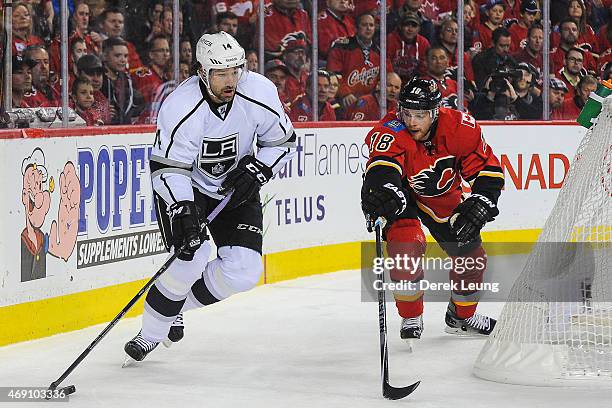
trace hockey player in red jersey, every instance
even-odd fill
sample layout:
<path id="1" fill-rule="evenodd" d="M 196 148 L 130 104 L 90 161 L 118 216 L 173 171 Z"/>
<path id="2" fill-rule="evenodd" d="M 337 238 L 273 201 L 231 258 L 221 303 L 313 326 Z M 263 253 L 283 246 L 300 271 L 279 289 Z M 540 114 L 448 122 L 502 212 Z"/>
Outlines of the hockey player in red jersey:
<path id="1" fill-rule="evenodd" d="M 462 112 L 440 107 L 441 94 L 435 81 L 414 78 L 407 83 L 400 94 L 398 111 L 389 113 L 368 133 L 366 140 L 370 153 L 361 194 L 362 209 L 368 219 L 384 217 L 387 221 L 384 233 L 389 257 L 404 256 L 423 259 L 425 253 L 426 243 L 421 223 L 427 227 L 433 237 L 453 261 L 453 268 L 449 271 L 450 279 L 459 284 L 452 292 L 446 315 L 446 333 L 469 335 L 489 335 L 497 321 L 489 317 L 475 313 L 480 292 L 466 289 L 470 283 L 481 284 L 486 264 L 486 255 L 481 243 L 480 229 L 498 215 L 497 203 L 504 181 L 499 161 L 485 141 L 480 127 L 472 116 Z M 419 339 L 423 328 L 423 291 L 394 291 L 396 305 L 402 320 L 400 335 L 403 339 Z M 418 289 L 418 282 L 424 279 L 422 264 L 411 270 L 390 269 L 392 281 L 412 281 Z M 464 200 L 462 196 L 462 179 L 471 184 L 472 195 Z M 469 267 L 459 271 L 458 258 L 474 258 Z"/>

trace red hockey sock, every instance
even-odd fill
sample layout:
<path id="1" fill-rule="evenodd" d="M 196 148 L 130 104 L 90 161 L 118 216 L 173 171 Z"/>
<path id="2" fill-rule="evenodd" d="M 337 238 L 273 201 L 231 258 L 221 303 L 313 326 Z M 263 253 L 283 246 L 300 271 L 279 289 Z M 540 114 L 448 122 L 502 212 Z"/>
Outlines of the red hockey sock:
<path id="1" fill-rule="evenodd" d="M 422 295 L 418 300 L 407 302 L 409 301 L 402 301 L 396 299 L 396 306 L 398 310 L 399 314 L 402 318 L 411 318 L 416 317 L 423 314 L 423 300 Z"/>
<path id="2" fill-rule="evenodd" d="M 478 304 L 477 302 L 457 302 L 453 301 L 456 308 L 456 314 L 458 318 L 462 319 L 466 319 L 474 315 Z"/>

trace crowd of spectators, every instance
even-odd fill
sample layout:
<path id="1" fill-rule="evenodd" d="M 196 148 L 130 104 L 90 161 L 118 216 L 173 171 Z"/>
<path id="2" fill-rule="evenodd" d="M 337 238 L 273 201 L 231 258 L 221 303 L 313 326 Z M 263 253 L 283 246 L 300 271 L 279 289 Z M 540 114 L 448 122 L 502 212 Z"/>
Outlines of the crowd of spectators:
<path id="1" fill-rule="evenodd" d="M 68 60 L 70 104 L 89 125 L 155 123 L 159 108 L 167 95 L 184 79 L 195 73 L 194 45 L 202 34 L 225 31 L 235 37 L 247 51 L 247 69 L 264 73 L 276 86 L 289 116 L 295 121 L 312 121 L 316 96 L 319 120 L 375 120 L 379 118 L 379 83 L 381 62 L 379 1 L 372 0 L 267 0 L 265 6 L 264 62 L 258 60 L 258 18 L 259 0 L 186 0 L 180 2 L 179 27 L 179 77 L 175 79 L 172 55 L 173 10 L 171 1 L 157 0 L 69 0 L 69 21 Z M 464 55 L 458 55 L 458 26 L 456 18 L 456 0 L 387 0 L 386 73 L 387 108 L 395 109 L 401 85 L 414 76 L 435 80 L 441 89 L 445 106 L 457 108 L 457 60 L 462 57 L 464 64 L 464 107 L 478 119 L 529 120 L 542 119 L 543 45 L 542 4 L 537 0 L 464 0 Z M 612 53 L 612 0 L 551 0 L 550 73 L 550 110 L 552 119 L 575 119 L 600 79 L 611 79 Z M 58 0 L 30 0 L 12 3 L 12 107 L 60 106 L 60 13 Z M 312 74 L 312 1 L 318 1 L 318 70 Z M 318 95 L 312 95 L 311 81 L 317 79 Z"/>

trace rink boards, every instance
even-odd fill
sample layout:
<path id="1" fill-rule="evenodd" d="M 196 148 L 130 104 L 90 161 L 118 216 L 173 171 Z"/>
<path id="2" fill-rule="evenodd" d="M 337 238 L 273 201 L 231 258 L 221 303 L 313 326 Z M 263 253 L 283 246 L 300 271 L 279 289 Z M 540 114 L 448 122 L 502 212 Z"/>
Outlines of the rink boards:
<path id="1" fill-rule="evenodd" d="M 81 328 L 111 319 L 136 292 L 166 257 L 157 226 L 148 174 L 148 160 L 155 130 L 150 127 L 114 127 L 39 131 L 0 131 L 0 166 L 4 177 L 5 199 L 1 201 L 3 237 L 0 241 L 0 320 L 4 328 L 0 332 L 0 346 Z M 365 230 L 359 203 L 361 179 L 368 153 L 363 141 L 369 127 L 344 122 L 296 129 L 298 154 L 262 191 L 264 206 L 264 257 L 265 271 L 260 283 L 264 284 L 314 274 L 360 268 L 360 242 L 372 238 Z M 501 160 L 506 179 L 506 187 L 499 204 L 500 216 L 485 229 L 484 240 L 510 242 L 533 242 L 552 207 L 572 157 L 585 130 L 571 123 L 506 125 L 491 122 L 483 126 L 486 140 Z M 136 315 L 143 309 L 140 302 L 129 314 Z"/>

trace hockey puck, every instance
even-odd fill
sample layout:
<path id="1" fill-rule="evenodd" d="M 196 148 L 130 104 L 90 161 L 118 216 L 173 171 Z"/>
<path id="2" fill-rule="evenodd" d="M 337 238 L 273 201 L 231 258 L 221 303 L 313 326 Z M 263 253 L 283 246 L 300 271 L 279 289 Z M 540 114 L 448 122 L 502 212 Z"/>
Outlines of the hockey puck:
<path id="1" fill-rule="evenodd" d="M 63 392 L 66 396 L 72 394 L 76 392 L 76 388 L 74 385 L 70 385 L 62 388 L 60 388 L 60 392 Z"/>

